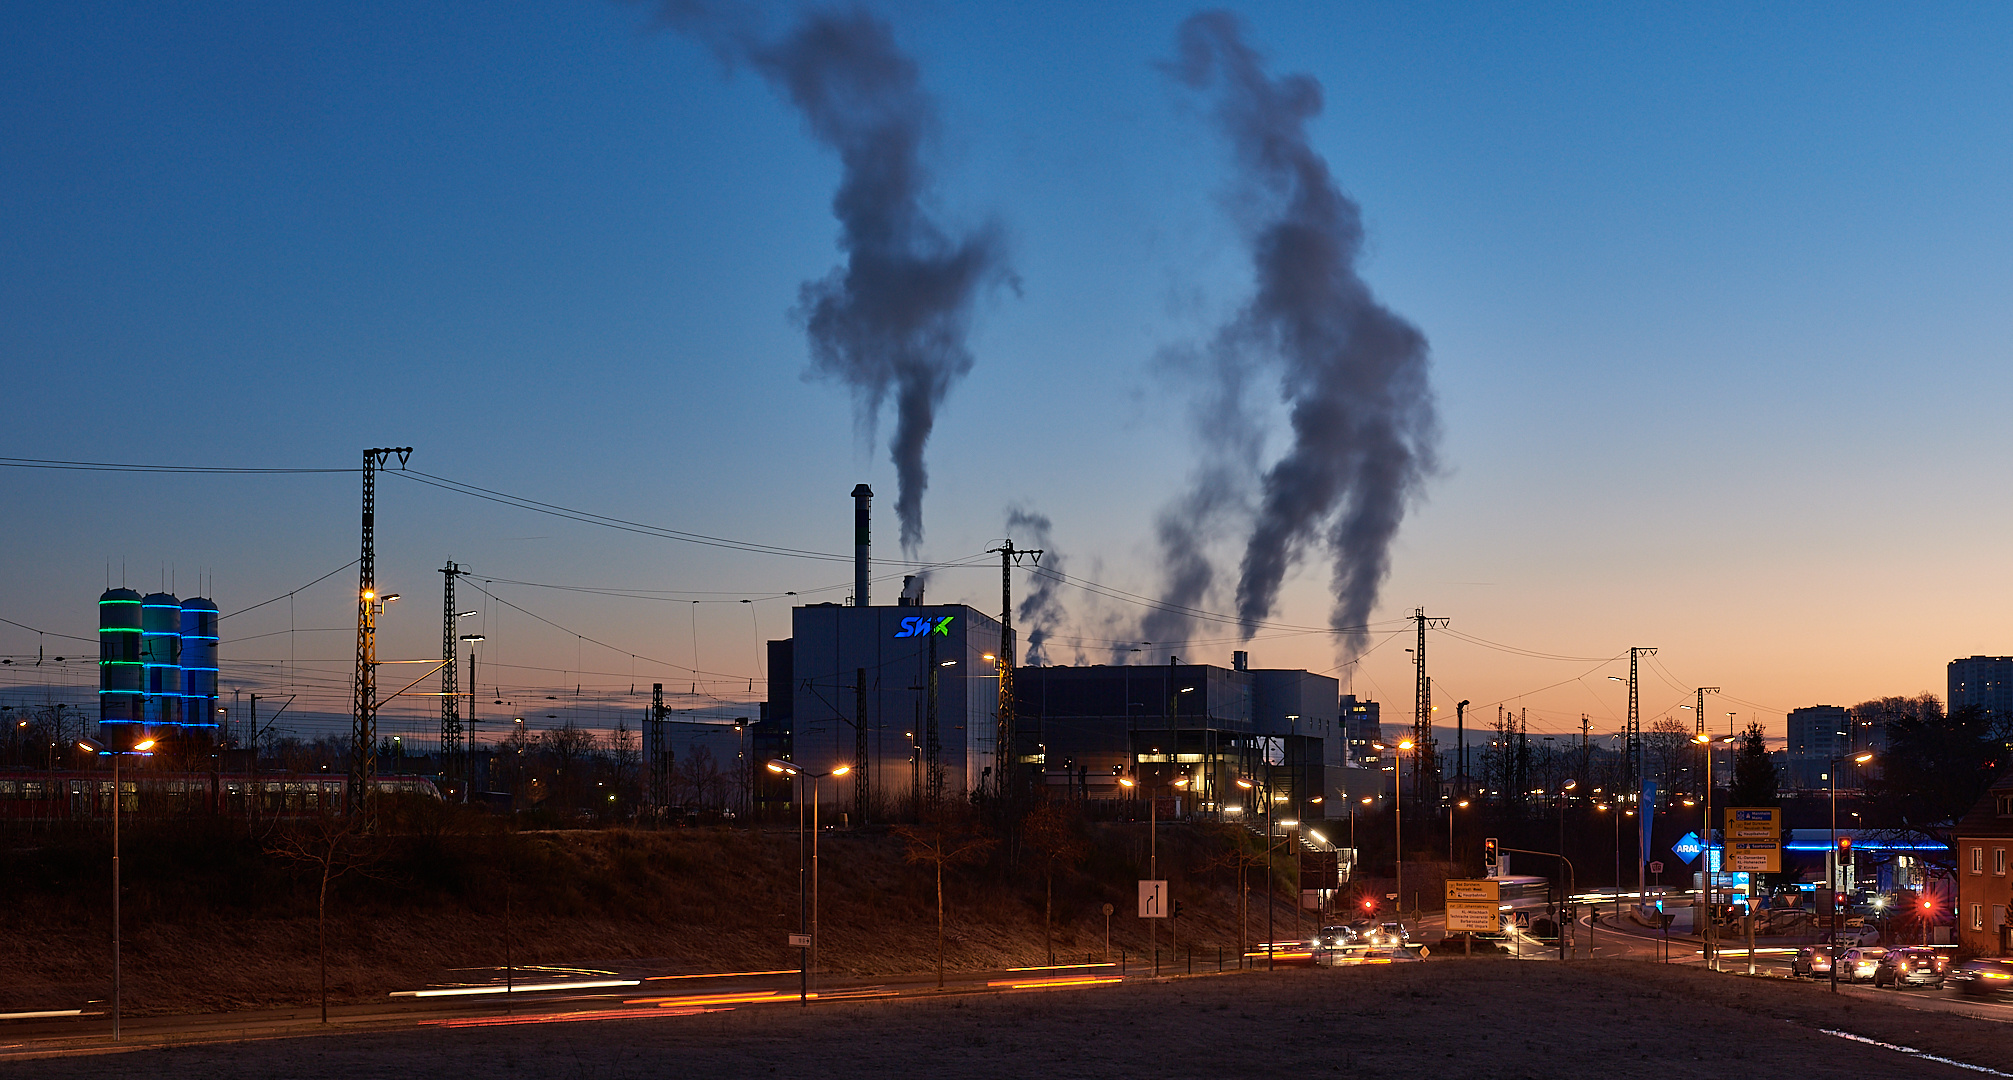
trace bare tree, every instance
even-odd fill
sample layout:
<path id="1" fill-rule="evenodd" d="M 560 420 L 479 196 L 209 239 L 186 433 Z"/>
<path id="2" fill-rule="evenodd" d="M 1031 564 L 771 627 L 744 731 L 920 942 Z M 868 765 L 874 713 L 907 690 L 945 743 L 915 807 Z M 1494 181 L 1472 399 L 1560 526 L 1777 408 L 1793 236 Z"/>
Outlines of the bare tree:
<path id="1" fill-rule="evenodd" d="M 943 878 L 945 869 L 980 861 L 998 842 L 974 827 L 967 819 L 946 806 L 937 808 L 922 824 L 899 826 L 893 831 L 906 842 L 905 860 L 912 865 L 927 865 L 933 869 L 935 878 L 937 925 L 937 967 L 938 989 L 944 985 L 944 925 Z"/>
<path id="2" fill-rule="evenodd" d="M 562 726 L 543 732 L 540 741 L 543 749 L 554 758 L 557 768 L 556 786 L 563 805 L 569 806 L 578 805 L 573 795 L 577 780 L 575 765 L 590 756 L 596 747 L 597 739 L 593 733 L 569 719 Z"/>
<path id="3" fill-rule="evenodd" d="M 1204 865 L 1204 869 L 1227 869 L 1235 874 L 1239 889 L 1240 919 L 1240 959 L 1248 954 L 1248 888 L 1250 871 L 1260 867 L 1269 867 L 1272 863 L 1270 846 L 1256 848 L 1248 846 L 1250 839 L 1249 831 L 1239 826 L 1225 826 L 1222 833 L 1230 847 Z M 1272 890 L 1268 870 L 1268 903 L 1271 903 Z"/>
<path id="4" fill-rule="evenodd" d="M 1080 862 L 1088 851 L 1081 833 L 1079 819 L 1073 804 L 1055 799 L 1043 799 L 1027 816 L 1023 824 L 1023 842 L 1041 861 L 1045 882 L 1044 938 L 1048 964 L 1055 964 L 1052 930 L 1053 914 L 1053 880 L 1057 869 L 1072 868 Z"/>
<path id="5" fill-rule="evenodd" d="M 275 834 L 266 849 L 268 854 L 283 861 L 307 868 L 317 876 L 317 944 L 321 1022 L 328 1023 L 328 992 L 326 958 L 326 914 L 331 884 L 346 874 L 365 871 L 379 857 L 360 830 L 364 815 L 320 813 L 297 819 Z"/>
<path id="6" fill-rule="evenodd" d="M 1684 788 L 1685 774 L 1690 771 L 1698 752 L 1690 726 L 1673 718 L 1663 717 L 1654 721 L 1643 737 L 1646 772 L 1657 781 L 1666 795 L 1674 795 Z"/>

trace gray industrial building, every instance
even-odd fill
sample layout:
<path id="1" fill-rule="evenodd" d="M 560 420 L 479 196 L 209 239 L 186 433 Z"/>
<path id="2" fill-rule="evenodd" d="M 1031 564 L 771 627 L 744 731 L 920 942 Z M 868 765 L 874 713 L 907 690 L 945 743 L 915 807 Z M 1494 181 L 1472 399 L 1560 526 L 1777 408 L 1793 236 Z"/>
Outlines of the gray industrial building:
<path id="1" fill-rule="evenodd" d="M 864 759 L 864 774 L 825 781 L 826 801 L 860 812 L 856 791 L 863 795 L 869 821 L 908 817 L 919 799 L 961 800 L 990 784 L 997 763 L 998 670 L 1001 628 L 995 618 L 966 605 L 923 605 L 904 602 L 895 606 L 857 607 L 826 604 L 794 608 L 791 640 L 770 643 L 770 693 L 755 735 L 757 758 L 785 757 L 815 775 Z M 761 803 L 789 803 L 788 784 L 774 780 L 756 786 Z"/>
<path id="2" fill-rule="evenodd" d="M 1327 795 L 1339 787 L 1344 755 L 1337 680 L 1295 669 L 1261 669 L 1173 663 L 1147 666 L 1026 667 L 1016 670 L 1016 724 L 1023 763 L 1034 768 L 1050 794 L 1091 801 L 1122 800 L 1150 792 L 1181 813 L 1243 813 L 1262 805 L 1255 796 L 1269 786 L 1276 798 L 1275 814 L 1303 819 L 1328 817 Z M 1176 777 L 1188 778 L 1185 790 L 1171 786 Z M 1258 786 L 1249 790 L 1236 786 L 1240 777 Z M 1124 788 L 1120 778 L 1133 779 L 1138 787 Z"/>

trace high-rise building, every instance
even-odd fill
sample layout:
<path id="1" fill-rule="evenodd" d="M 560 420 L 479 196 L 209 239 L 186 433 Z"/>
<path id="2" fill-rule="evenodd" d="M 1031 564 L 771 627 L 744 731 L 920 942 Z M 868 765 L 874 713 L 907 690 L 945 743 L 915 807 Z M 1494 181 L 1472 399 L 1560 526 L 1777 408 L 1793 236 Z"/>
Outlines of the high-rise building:
<path id="1" fill-rule="evenodd" d="M 1949 661 L 1947 672 L 1947 711 L 1952 713 L 1969 706 L 1980 706 L 1989 716 L 2013 715 L 2013 657 L 1974 656 Z"/>
<path id="2" fill-rule="evenodd" d="M 1829 775 L 1833 762 L 1849 758 L 1854 751 L 1853 730 L 1850 711 L 1841 706 L 1819 705 L 1790 710 L 1787 717 L 1787 764 L 1786 787 L 1812 789 L 1827 787 L 1832 782 Z M 1857 786 L 1842 775 L 1839 780 L 1840 786 Z"/>
<path id="3" fill-rule="evenodd" d="M 1340 715 L 1345 731 L 1348 765 L 1373 768 L 1384 756 L 1376 746 L 1384 741 L 1381 729 L 1381 708 L 1378 702 L 1366 699 L 1358 699 L 1353 693 L 1340 696 Z"/>

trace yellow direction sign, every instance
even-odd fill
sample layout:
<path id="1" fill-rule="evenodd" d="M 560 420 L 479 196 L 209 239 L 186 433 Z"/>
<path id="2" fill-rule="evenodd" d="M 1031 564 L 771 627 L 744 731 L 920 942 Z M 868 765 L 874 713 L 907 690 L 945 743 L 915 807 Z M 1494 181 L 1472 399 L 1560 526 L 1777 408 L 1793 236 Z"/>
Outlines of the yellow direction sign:
<path id="1" fill-rule="evenodd" d="M 1725 843 L 1726 869 L 1735 872 L 1756 872 L 1781 873 L 1781 843 L 1777 840 L 1745 840 L 1730 837 Z"/>
<path id="2" fill-rule="evenodd" d="M 1765 808 L 1728 808 L 1725 813 L 1725 835 L 1729 840 L 1742 839 L 1776 839 L 1780 834 L 1780 808 L 1769 807 Z"/>
<path id="3" fill-rule="evenodd" d="M 1462 880 L 1448 879 L 1446 883 L 1446 932 L 1451 933 L 1496 933 L 1501 931 L 1499 882 L 1495 880 Z"/>

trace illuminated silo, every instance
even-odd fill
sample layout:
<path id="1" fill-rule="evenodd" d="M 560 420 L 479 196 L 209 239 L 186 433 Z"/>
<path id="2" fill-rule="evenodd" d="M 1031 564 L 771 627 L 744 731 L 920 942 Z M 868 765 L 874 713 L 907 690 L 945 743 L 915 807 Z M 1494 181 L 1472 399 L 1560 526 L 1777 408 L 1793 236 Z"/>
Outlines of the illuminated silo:
<path id="1" fill-rule="evenodd" d="M 212 728 L 217 727 L 218 639 L 218 608 L 211 600 L 191 597 L 180 604 L 180 650 L 181 684 L 185 725 Z"/>
<path id="2" fill-rule="evenodd" d="M 143 598 L 141 609 L 141 658 L 143 666 L 145 705 L 144 721 L 158 735 L 166 735 L 183 722 L 180 658 L 181 636 L 181 604 L 175 596 L 156 592 Z"/>
<path id="3" fill-rule="evenodd" d="M 110 746 L 130 746 L 141 737 L 138 733 L 145 719 L 142 650 L 142 597 L 136 591 L 121 588 L 104 591 L 99 602 L 100 634 L 100 739 Z"/>

